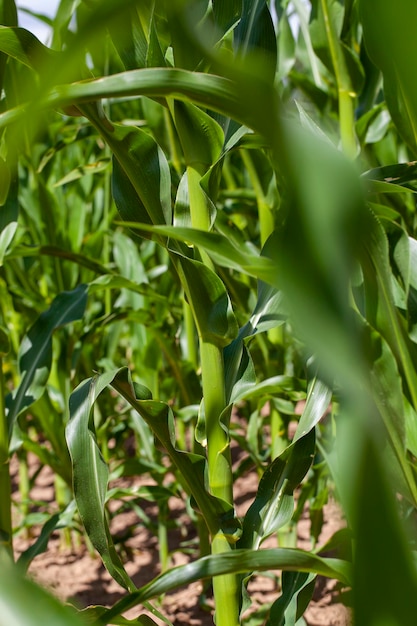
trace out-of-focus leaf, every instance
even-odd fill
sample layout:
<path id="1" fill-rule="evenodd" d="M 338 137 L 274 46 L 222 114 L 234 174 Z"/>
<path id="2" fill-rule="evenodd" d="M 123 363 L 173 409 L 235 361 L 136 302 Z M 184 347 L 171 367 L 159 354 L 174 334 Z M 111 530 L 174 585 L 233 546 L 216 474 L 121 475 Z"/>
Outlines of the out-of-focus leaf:
<path id="1" fill-rule="evenodd" d="M 226 2 L 222 0 L 213 0 L 213 12 L 215 25 L 221 29 L 221 32 L 227 33 L 238 21 L 242 12 L 242 0 L 227 0 Z"/>
<path id="2" fill-rule="evenodd" d="M 44 525 L 42 528 L 39 536 L 35 542 L 18 557 L 17 564 L 21 570 L 26 571 L 34 558 L 38 555 L 46 551 L 49 539 L 53 532 L 59 529 L 68 527 L 71 523 L 74 516 L 75 508 L 75 502 L 73 499 L 65 510 L 52 516 Z"/>
<path id="3" fill-rule="evenodd" d="M 312 429 L 308 434 L 292 444 L 278 457 L 273 461 L 265 471 L 260 481 L 256 497 L 245 516 L 243 524 L 243 534 L 238 544 L 238 548 L 245 548 L 258 549 L 262 541 L 290 521 L 294 510 L 294 502 L 293 491 L 299 484 L 309 469 L 313 460 L 315 445 L 315 433 Z"/>
<path id="4" fill-rule="evenodd" d="M 125 570 L 112 542 L 106 518 L 105 505 L 109 471 L 97 444 L 92 417 L 92 413 L 95 401 L 100 394 L 113 379 L 114 374 L 110 373 L 85 381 L 70 395 L 70 418 L 66 428 L 66 436 L 73 467 L 73 478 L 74 492 L 78 510 L 86 531 L 93 545 L 99 553 L 107 569 L 113 578 L 123 587 L 131 591 L 136 588 Z"/>
<path id="5" fill-rule="evenodd" d="M 37 626 L 41 623 L 57 626 L 86 626 L 86 621 L 67 606 L 63 606 L 57 599 L 32 581 L 23 577 L 19 569 L 1 559 L 0 574 L 0 626 Z M 23 597 L 25 601 L 21 602 Z"/>
<path id="6" fill-rule="evenodd" d="M 56 187 L 64 185 L 79 179 L 87 175 L 92 175 L 104 171 L 109 167 L 110 161 L 109 159 L 104 159 L 97 162 L 81 165 L 76 168 L 57 181 L 54 185 Z"/>
<path id="7" fill-rule="evenodd" d="M 353 570 L 353 604 L 356 626 L 364 626 L 390 624 L 398 626 L 412 622 L 417 610 L 417 577 L 414 563 L 395 509 L 395 502 L 379 452 L 374 441 L 367 441 L 361 456 L 361 463 L 357 471 L 354 519 L 355 551 Z"/>
<path id="8" fill-rule="evenodd" d="M 11 28 L 4 26 L 0 26 L 0 51 L 22 63 L 30 68 L 37 70 L 42 70 L 45 64 L 53 59 L 59 58 L 59 54 L 44 45 L 29 31 L 23 28 Z"/>
<path id="9" fill-rule="evenodd" d="M 288 313 L 295 332 L 308 346 L 310 351 L 317 356 L 322 377 L 332 386 L 335 377 L 354 393 L 360 379 L 360 344 L 349 303 L 350 277 L 353 271 L 353 259 L 357 258 L 361 241 L 366 235 L 365 217 L 366 213 L 360 183 L 349 162 L 335 149 L 304 129 L 288 125 L 286 132 L 288 155 L 281 158 L 280 164 L 288 182 L 290 196 L 286 222 L 272 237 L 269 253 L 276 262 L 275 283 L 283 292 Z"/>
<path id="10" fill-rule="evenodd" d="M 79 319 L 83 316 L 87 300 L 87 285 L 81 285 L 72 291 L 60 293 L 54 300 L 48 310 L 42 313 L 22 341 L 19 352 L 18 360 L 21 380 L 19 385 L 15 391 L 7 396 L 6 401 L 8 409 L 8 417 L 9 429 L 11 430 L 18 415 L 36 401 L 43 393 L 48 379 L 52 360 L 52 335 L 55 329 Z"/>
<path id="11" fill-rule="evenodd" d="M 2 357 L 6 356 L 9 352 L 10 348 L 10 344 L 9 335 L 5 328 L 1 327 L 0 328 L 0 357 Z"/>

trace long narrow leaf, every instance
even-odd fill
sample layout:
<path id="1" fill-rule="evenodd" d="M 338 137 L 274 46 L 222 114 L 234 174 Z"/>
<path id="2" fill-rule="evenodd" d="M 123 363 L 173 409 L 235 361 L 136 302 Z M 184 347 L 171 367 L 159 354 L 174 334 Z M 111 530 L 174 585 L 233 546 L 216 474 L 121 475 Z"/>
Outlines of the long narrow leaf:
<path id="1" fill-rule="evenodd" d="M 44 390 L 48 379 L 52 361 L 52 336 L 55 329 L 79 319 L 83 316 L 87 299 L 87 285 L 81 285 L 72 291 L 60 293 L 55 299 L 48 310 L 41 314 L 22 341 L 19 352 L 19 366 L 21 381 L 17 389 L 7 397 L 8 416 L 9 430 L 11 430 L 15 421 L 19 414 L 40 398 Z"/>

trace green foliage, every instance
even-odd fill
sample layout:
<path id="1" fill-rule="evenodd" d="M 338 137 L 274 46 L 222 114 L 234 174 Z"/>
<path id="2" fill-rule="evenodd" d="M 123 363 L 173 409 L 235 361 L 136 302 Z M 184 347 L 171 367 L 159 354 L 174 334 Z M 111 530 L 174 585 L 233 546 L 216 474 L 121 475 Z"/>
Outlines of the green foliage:
<path id="1" fill-rule="evenodd" d="M 18 26 L 15 2 L 0 1 L 0 361 L 0 529 L 2 570 L 0 623 L 34 624 L 16 597 L 40 598 L 37 619 L 57 623 L 127 623 L 120 613 L 197 580 L 213 579 L 217 626 L 244 624 L 248 582 L 253 572 L 282 570 L 281 591 L 268 613 L 250 619 L 289 626 L 299 624 L 311 598 L 317 573 L 352 586 L 354 620 L 359 625 L 405 624 L 414 620 L 416 576 L 410 525 L 417 508 L 416 193 L 417 101 L 413 71 L 415 7 L 411 0 L 372 2 L 249 0 L 60 2 L 53 24 L 50 46 Z M 37 541 L 19 558 L 22 570 L 44 549 L 54 528 L 83 530 L 126 595 L 112 608 L 91 607 L 75 616 L 23 578 L 7 561 L 14 560 L 9 457 L 16 451 L 22 464 L 28 451 L 56 472 L 58 511 L 48 517 Z M 140 493 L 158 504 L 158 537 L 162 574 L 138 590 L 126 572 L 110 532 L 110 499 L 121 499 L 149 524 L 130 487 L 109 488 L 111 478 L 149 475 L 156 484 Z M 169 569 L 166 523 L 171 493 L 180 494 L 196 524 L 203 553 L 181 568 Z M 340 502 L 350 530 L 339 558 L 323 558 L 315 548 L 329 491 Z M 310 510 L 312 549 L 263 548 L 263 540 L 275 534 L 281 540 L 289 523 L 296 524 L 308 500 Z M 236 515 L 233 487 L 248 470 L 259 472 L 258 490 L 243 519 Z M 239 447 L 244 459 L 232 467 L 232 446 Z M 30 525 L 29 510 L 21 509 L 21 526 Z M 134 439 L 134 456 L 128 459 L 125 443 Z M 140 614 L 135 623 L 152 625 L 153 619 Z M 297 427 L 292 437 L 287 426 L 296 419 Z M 72 489 L 62 495 L 59 480 Z M 339 534 L 328 544 L 340 546 Z"/>

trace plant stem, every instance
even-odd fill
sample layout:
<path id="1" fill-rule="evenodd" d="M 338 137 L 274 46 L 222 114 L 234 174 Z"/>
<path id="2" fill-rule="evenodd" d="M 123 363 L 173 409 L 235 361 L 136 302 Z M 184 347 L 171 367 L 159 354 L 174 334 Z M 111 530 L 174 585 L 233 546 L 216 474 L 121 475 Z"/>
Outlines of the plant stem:
<path id="1" fill-rule="evenodd" d="M 228 428 L 226 424 L 222 424 L 221 417 L 227 406 L 225 387 L 223 353 L 222 348 L 199 337 L 201 370 L 206 428 L 208 472 L 209 487 L 211 494 L 227 502 L 233 510 L 233 479 Z M 217 626 L 237 626 L 239 622 L 239 589 L 238 578 L 234 575 L 226 575 L 213 578 L 213 588 L 215 601 Z M 187 165 L 187 174 L 192 227 L 208 231 L 210 227 L 210 215 L 204 193 L 200 186 L 201 174 L 198 167 Z M 228 552 L 234 549 L 234 543 L 228 539 L 221 527 L 221 520 L 219 520 L 218 530 L 212 535 L 212 554 Z M 211 269 L 214 269 L 212 261 L 204 251 L 199 251 L 202 262 Z"/>
<path id="2" fill-rule="evenodd" d="M 11 507 L 11 484 L 9 466 L 9 443 L 8 426 L 5 409 L 3 365 L 3 360 L 0 356 L 0 492 L 1 496 L 0 515 L 0 545 L 4 547 L 7 553 L 13 558 L 12 530 Z"/>
<path id="3" fill-rule="evenodd" d="M 274 230 L 274 217 L 272 208 L 269 204 L 263 191 L 261 182 L 250 154 L 248 150 L 242 150 L 241 153 L 243 162 L 247 171 L 256 196 L 258 210 L 261 244 L 263 246 L 268 238 Z"/>

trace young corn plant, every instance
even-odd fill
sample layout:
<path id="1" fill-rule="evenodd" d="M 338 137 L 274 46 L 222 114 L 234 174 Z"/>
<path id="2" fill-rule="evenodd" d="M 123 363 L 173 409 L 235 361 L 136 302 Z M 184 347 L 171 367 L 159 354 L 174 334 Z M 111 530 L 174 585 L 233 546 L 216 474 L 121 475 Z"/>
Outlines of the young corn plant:
<path id="1" fill-rule="evenodd" d="M 245 620 L 248 581 L 253 572 L 282 569 L 281 594 L 271 607 L 266 624 L 298 624 L 311 597 L 316 573 L 352 586 L 355 624 L 408 624 L 416 612 L 416 572 L 404 525 L 413 521 L 417 504 L 415 473 L 417 389 L 414 319 L 415 194 L 415 92 L 410 61 L 416 53 L 412 1 L 387 2 L 316 0 L 309 3 L 238 0 L 194 2 L 60 2 L 50 49 L 17 25 L 14 1 L 3 0 L 0 50 L 2 54 L 3 108 L 0 114 L 2 186 L 0 250 L 3 262 L 0 358 L 10 363 L 9 383 L 15 389 L 6 397 L 4 381 L 0 392 L 1 534 L 8 560 L 13 558 L 8 459 L 19 432 L 33 419 L 54 450 L 47 456 L 28 434 L 20 439 L 72 485 L 78 512 L 88 536 L 108 570 L 127 592 L 112 608 L 92 607 L 83 612 L 90 624 L 123 623 L 122 612 L 196 580 L 213 579 L 216 626 L 236 626 Z M 138 590 L 125 569 L 110 534 L 107 514 L 110 450 L 105 437 L 117 433 L 118 415 L 125 412 L 156 477 L 161 456 L 148 443 L 152 434 L 201 521 L 200 540 L 208 539 L 210 553 L 180 568 L 168 569 Z M 317 452 L 325 460 L 354 538 L 353 560 L 343 544 L 340 559 L 291 548 L 263 549 L 263 540 L 285 527 L 294 515 L 294 490 L 304 481 Z M 231 456 L 234 406 L 257 407 L 242 445 L 262 473 L 257 493 L 243 520 L 236 517 Z M 15 595 L 39 593 L 28 582 L 11 578 L 7 561 L 1 571 L 3 606 L 10 612 L 17 612 Z M 259 450 L 259 410 L 268 400 L 272 408 L 268 417 L 273 438 L 267 465 Z M 42 609 L 60 624 L 81 621 L 42 593 Z M 284 430 L 297 398 L 307 398 L 291 443 Z M 59 388 L 69 414 L 51 420 L 52 382 Z M 319 422 L 331 403 L 335 435 L 330 445 Z M 57 351 L 52 335 L 62 325 L 70 325 L 70 345 Z M 192 444 L 184 435 L 180 414 L 191 413 Z M 56 355 L 63 353 L 77 372 L 70 378 Z M 46 125 L 58 112 L 64 116 L 55 131 Z M 110 387 L 124 400 L 115 405 L 106 389 Z M 67 29 L 75 5 L 76 31 Z M 55 519 L 44 527 L 44 538 L 59 521 Z M 30 615 L 21 613 L 21 623 L 33 624 Z M 25 563 L 42 548 L 38 545 L 24 558 Z M 136 623 L 155 623 L 141 613 Z M 100 352 L 92 348 L 94 336 L 100 338 Z M 41 301 L 34 285 L 43 279 Z M 17 331 L 11 318 L 23 320 Z"/>

